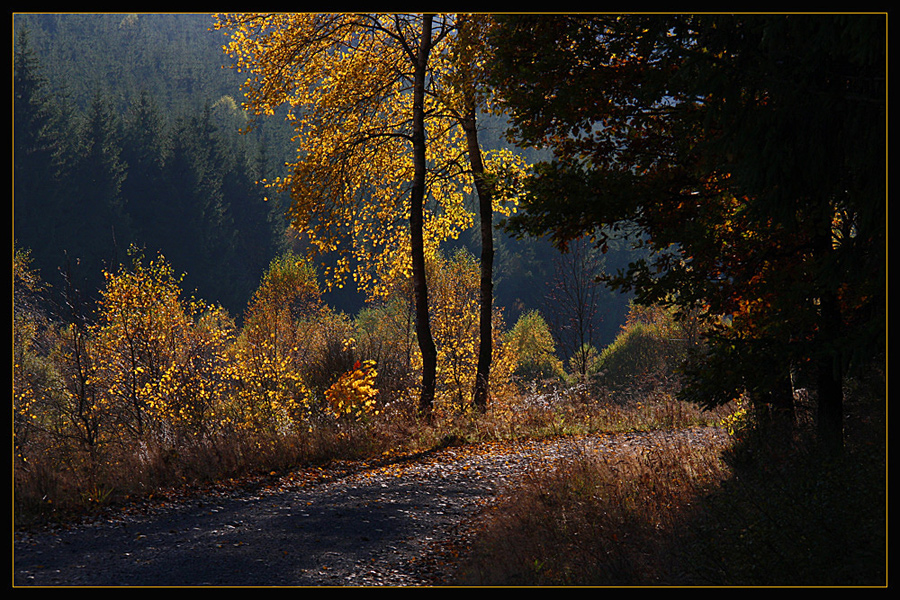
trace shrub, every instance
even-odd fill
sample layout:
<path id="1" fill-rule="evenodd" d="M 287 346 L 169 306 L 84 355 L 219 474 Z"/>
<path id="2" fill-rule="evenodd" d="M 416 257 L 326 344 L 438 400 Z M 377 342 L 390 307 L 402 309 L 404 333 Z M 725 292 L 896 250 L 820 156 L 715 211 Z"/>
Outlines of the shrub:
<path id="1" fill-rule="evenodd" d="M 517 366 L 514 372 L 515 377 L 524 382 L 530 382 L 544 380 L 551 380 L 558 381 L 563 379 L 565 374 L 562 364 L 555 354 L 555 344 L 549 328 L 546 322 L 538 311 L 532 310 L 521 315 L 514 327 L 509 332 L 506 338 L 506 343 L 510 351 L 515 357 Z"/>
<path id="2" fill-rule="evenodd" d="M 346 315 L 324 305 L 294 323 L 294 333 L 297 339 L 294 348 L 294 365 L 301 377 L 317 400 L 322 400 L 324 392 L 344 373 L 351 370 L 357 359 L 357 330 L 354 321 Z"/>
<path id="3" fill-rule="evenodd" d="M 235 421 L 241 428 L 266 431 L 274 435 L 278 435 L 302 430 L 307 419 L 311 400 L 310 390 L 300 369 L 307 341 L 298 330 L 296 320 L 320 309 L 321 297 L 315 272 L 306 262 L 291 254 L 285 254 L 272 261 L 248 307 L 243 328 L 232 349 L 227 371 L 233 394 L 232 411 Z"/>
<path id="4" fill-rule="evenodd" d="M 357 335 L 355 350 L 358 359 L 373 361 L 377 367 L 375 386 L 378 390 L 379 402 L 385 404 L 413 398 L 419 375 L 413 363 L 418 349 L 415 338 L 413 311 L 404 298 L 393 299 L 369 306 L 360 311 L 355 320 L 355 327 Z"/>
<path id="5" fill-rule="evenodd" d="M 480 300 L 479 289 L 480 271 L 477 259 L 466 250 L 460 250 L 448 259 L 438 255 L 429 261 L 429 303 L 433 336 L 438 350 L 437 405 L 443 404 L 451 410 L 460 410 L 466 407 L 474 387 L 479 345 L 479 310 Z"/>
<path id="6" fill-rule="evenodd" d="M 363 363 L 357 362 L 352 370 L 341 375 L 335 383 L 326 390 L 325 395 L 328 408 L 333 416 L 338 419 L 348 418 L 357 421 L 364 420 L 368 417 L 378 414 L 376 401 L 377 389 L 373 386 L 377 374 L 374 361 L 367 361 Z"/>
<path id="7" fill-rule="evenodd" d="M 684 322 L 679 321 L 672 310 L 655 306 L 647 307 L 631 303 L 625 324 L 616 339 L 601 352 L 592 376 L 608 389 L 619 391 L 628 389 L 645 390 L 667 384 L 674 381 L 689 348 L 697 346 L 700 342 L 694 318 Z"/>

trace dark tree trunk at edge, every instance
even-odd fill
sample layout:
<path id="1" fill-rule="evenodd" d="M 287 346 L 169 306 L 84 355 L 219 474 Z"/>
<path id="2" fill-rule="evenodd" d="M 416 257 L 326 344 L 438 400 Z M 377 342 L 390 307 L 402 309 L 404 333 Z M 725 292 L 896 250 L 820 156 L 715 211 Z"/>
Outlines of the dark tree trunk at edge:
<path id="1" fill-rule="evenodd" d="M 485 179 L 484 167 L 477 136 L 474 102 L 469 102 L 463 120 L 463 128 L 466 134 L 468 155 L 479 200 L 479 205 L 481 240 L 480 305 L 479 348 L 473 403 L 482 411 L 486 409 L 490 390 L 489 386 L 490 370 L 492 359 L 492 327 L 493 283 L 492 276 L 494 255 L 493 238 L 493 199 L 490 185 Z"/>
<path id="2" fill-rule="evenodd" d="M 840 352 L 843 317 L 837 295 L 826 276 L 820 282 L 819 303 L 816 367 L 817 405 L 817 431 L 818 441 L 823 452 L 828 456 L 837 456 L 843 452 L 843 376 Z M 817 220 L 817 229 L 813 238 L 813 247 L 817 262 L 821 265 L 826 265 L 833 261 L 832 228 L 832 215 L 829 213 Z"/>
<path id="3" fill-rule="evenodd" d="M 825 351 L 818 359 L 817 368 L 817 407 L 818 439 L 824 452 L 831 457 L 843 452 L 843 376 L 840 359 L 835 348 L 832 352 Z M 842 318 L 835 296 L 827 294 L 820 300 L 821 311 L 822 345 L 826 348 L 836 346 L 837 332 Z"/>
<path id="4" fill-rule="evenodd" d="M 419 405 L 420 412 L 426 416 L 430 415 L 435 397 L 437 352 L 430 326 L 428 303 L 428 292 L 425 271 L 424 246 L 424 210 L 426 155 L 424 120 L 424 103 L 426 68 L 431 47 L 432 15 L 424 15 L 422 35 L 415 65 L 413 99 L 413 133 L 414 177 L 411 193 L 410 221 L 412 262 L 416 309 L 416 329 L 418 341 L 423 360 L 422 384 Z"/>

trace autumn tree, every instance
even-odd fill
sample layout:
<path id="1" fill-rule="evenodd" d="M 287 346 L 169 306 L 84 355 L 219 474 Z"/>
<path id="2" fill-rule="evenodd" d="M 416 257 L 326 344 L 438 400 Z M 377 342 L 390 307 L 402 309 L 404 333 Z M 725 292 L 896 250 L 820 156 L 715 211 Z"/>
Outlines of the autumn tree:
<path id="1" fill-rule="evenodd" d="M 490 316 L 492 309 L 492 211 L 505 204 L 502 190 L 488 179 L 494 164 L 515 165 L 509 153 L 498 153 L 496 160 L 482 155 L 477 138 L 476 113 L 482 106 L 476 82 L 482 80 L 484 23 L 446 15 L 220 15 L 217 26 L 232 33 L 227 49 L 238 67 L 252 73 L 245 86 L 248 110 L 258 115 L 271 115 L 278 106 L 287 106 L 297 129 L 298 158 L 288 176 L 275 179 L 271 185 L 291 192 L 290 218 L 318 253 L 338 252 L 334 267 L 325 273 L 331 283 L 341 285 L 350 277 L 372 297 L 382 297 L 393 281 L 411 276 L 414 283 L 417 336 L 423 360 L 423 382 L 420 406 L 426 413 L 433 400 L 437 353 L 428 318 L 426 257 L 434 255 L 442 241 L 454 237 L 472 225 L 474 219 L 465 202 L 474 184 L 478 192 L 482 227 L 482 319 L 477 404 L 486 402 L 490 360 Z"/>
<path id="2" fill-rule="evenodd" d="M 45 286 L 38 273 L 33 268 L 29 250 L 14 247 L 13 260 L 13 406 L 13 439 L 17 459 L 26 461 L 30 459 L 32 441 L 42 435 L 45 430 L 54 428 L 54 424 L 46 422 L 52 419 L 56 402 L 51 391 L 54 387 L 53 382 L 57 377 L 51 362 L 47 357 L 48 352 L 41 342 L 49 322 L 40 307 L 40 295 Z"/>
<path id="3" fill-rule="evenodd" d="M 229 398 L 230 392 L 226 375 L 230 357 L 229 352 L 234 339 L 235 325 L 229 314 L 219 306 L 210 306 L 193 301 L 185 306 L 191 324 L 180 334 L 173 359 L 161 376 L 156 387 L 155 409 L 160 419 L 164 420 L 180 445 L 187 446 L 198 441 L 207 441 L 226 431 L 230 424 Z"/>
<path id="4" fill-rule="evenodd" d="M 315 271 L 305 260 L 291 254 L 285 254 L 272 260 L 247 308 L 243 328 L 231 349 L 228 373 L 237 402 L 237 421 L 240 426 L 275 433 L 304 421 L 309 408 L 310 398 L 309 388 L 300 368 L 301 359 L 306 341 L 298 327 L 298 320 L 314 311 L 320 306 L 320 293 Z"/>
<path id="5" fill-rule="evenodd" d="M 481 14 L 456 14 L 456 31 L 446 65 L 445 86 L 437 92 L 444 108 L 464 133 L 469 168 L 478 199 L 478 209 L 481 247 L 480 270 L 479 347 L 473 397 L 473 402 L 481 411 L 486 407 L 489 395 L 493 345 L 492 323 L 494 319 L 493 298 L 494 239 L 493 214 L 497 211 L 506 216 L 514 212 L 517 178 L 523 172 L 524 162 L 511 153 L 502 151 L 483 153 L 479 140 L 478 115 L 485 110 L 492 110 L 491 95 L 486 83 L 486 68 L 490 61 L 487 36 L 493 24 L 492 16 Z"/>
<path id="6" fill-rule="evenodd" d="M 289 211 L 293 225 L 308 236 L 311 246 L 319 252 L 334 252 L 349 240 L 349 248 L 340 255 L 333 270 L 327 274 L 331 283 L 342 285 L 349 275 L 371 294 L 379 294 L 378 281 L 412 272 L 416 293 L 417 336 L 424 362 L 420 407 L 427 411 L 433 401 L 437 353 L 428 320 L 425 256 L 442 240 L 470 222 L 459 195 L 434 184 L 428 188 L 438 207 L 426 216 L 427 166 L 430 144 L 426 147 L 426 93 L 429 57 L 434 47 L 446 39 L 449 29 L 442 25 L 433 30 L 434 16 L 381 16 L 350 14 L 219 15 L 217 26 L 232 32 L 227 51 L 234 57 L 236 66 L 251 73 L 245 85 L 246 108 L 256 115 L 269 115 L 281 104 L 289 107 L 288 118 L 296 122 L 298 155 L 289 175 L 275 180 L 273 185 L 290 191 L 293 202 Z M 440 153 L 432 153 L 431 159 L 441 161 Z"/>
<path id="7" fill-rule="evenodd" d="M 536 309 L 522 314 L 512 329 L 508 332 L 506 342 L 515 357 L 515 376 L 523 382 L 532 382 L 546 380 L 562 380 L 565 375 L 562 363 L 556 355 L 556 345 L 549 327 L 542 315 Z"/>
<path id="8" fill-rule="evenodd" d="M 438 377 L 439 390 L 443 390 L 449 403 L 457 407 L 465 406 L 464 396 L 473 388 L 477 371 L 471 367 L 477 364 L 480 320 L 479 299 L 479 265 L 473 255 L 464 249 L 447 258 L 439 256 L 429 261 L 428 267 L 432 288 L 431 316 L 440 358 Z"/>
<path id="9" fill-rule="evenodd" d="M 723 381 L 712 368 L 727 352 L 741 373 L 728 381 L 760 386 L 763 399 L 795 368 L 811 378 L 818 393 L 820 439 L 826 449 L 840 449 L 842 436 L 842 381 L 848 368 L 876 356 L 883 345 L 885 284 L 885 19 L 877 15 L 568 15 L 548 17 L 509 16 L 496 31 L 494 80 L 511 113 L 519 139 L 553 148 L 556 157 L 535 170 L 531 196 L 515 225 L 519 230 L 550 234 L 559 245 L 606 224 L 636 223 L 643 235 L 638 242 L 655 252 L 611 280 L 620 288 L 633 290 L 642 303 L 665 302 L 735 317 L 719 334 L 697 373 L 707 393 Z"/>
<path id="10" fill-rule="evenodd" d="M 165 409 L 160 410 L 168 394 L 162 393 L 158 386 L 177 359 L 177 349 L 184 335 L 190 328 L 191 315 L 181 298 L 180 279 L 162 256 L 147 262 L 141 253 L 131 249 L 131 264 L 123 264 L 116 273 L 106 272 L 107 284 L 98 303 L 98 321 L 90 330 L 90 339 L 95 346 L 96 378 L 103 382 L 104 391 L 98 402 L 115 422 L 120 433 L 136 437 L 160 433 Z"/>

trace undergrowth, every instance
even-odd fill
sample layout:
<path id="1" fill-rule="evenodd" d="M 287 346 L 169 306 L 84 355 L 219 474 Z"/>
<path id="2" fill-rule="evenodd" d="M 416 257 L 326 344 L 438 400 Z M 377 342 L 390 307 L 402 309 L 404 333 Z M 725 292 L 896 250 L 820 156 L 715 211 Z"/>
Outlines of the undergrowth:
<path id="1" fill-rule="evenodd" d="M 538 395 L 531 390 L 493 400 L 487 412 L 451 406 L 438 406 L 429 420 L 418 416 L 413 400 L 401 400 L 386 405 L 378 415 L 364 420 L 333 421 L 326 418 L 301 435 L 274 435 L 266 432 L 212 435 L 199 441 L 186 438 L 174 443 L 171 439 L 155 443 L 150 438 L 137 444 L 113 444 L 87 452 L 49 450 L 18 465 L 14 472 L 14 512 L 16 528 L 76 518 L 109 507 L 166 493 L 179 493 L 225 483 L 248 482 L 310 466 L 325 466 L 336 461 L 384 460 L 445 445 L 452 438 L 456 444 L 592 433 L 646 430 L 711 423 L 721 419 L 721 415 L 710 414 L 661 394 L 621 403 L 574 388 L 558 386 Z"/>
<path id="2" fill-rule="evenodd" d="M 638 453 L 618 452 L 612 456 L 584 455 L 559 462 L 553 470 L 529 473 L 477 522 L 475 541 L 456 565 L 452 585 L 613 586 L 720 586 L 823 585 L 880 586 L 886 582 L 886 439 L 883 398 L 864 389 L 848 394 L 846 448 L 840 459 L 824 460 L 810 440 L 811 418 L 801 419 L 791 442 L 774 444 L 748 421 L 721 445 L 664 442 Z M 134 499 L 227 482 L 284 474 L 304 466 L 382 459 L 453 444 L 604 432 L 644 431 L 728 423 L 735 406 L 713 414 L 679 402 L 663 392 L 620 400 L 572 387 L 557 387 L 492 400 L 489 411 L 436 410 L 431 420 L 418 419 L 412 403 L 397 402 L 369 421 L 312 429 L 308 435 L 288 438 L 247 437 L 208 440 L 202 445 L 161 448 L 112 448 L 101 460 L 72 456 L 67 464 L 37 461 L 16 472 L 16 527 L 69 519 Z"/>

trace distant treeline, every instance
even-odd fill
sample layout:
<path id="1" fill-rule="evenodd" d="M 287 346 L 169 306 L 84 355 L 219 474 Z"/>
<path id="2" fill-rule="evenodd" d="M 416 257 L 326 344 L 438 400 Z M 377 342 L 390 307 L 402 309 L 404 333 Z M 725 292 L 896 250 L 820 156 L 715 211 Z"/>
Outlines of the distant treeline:
<path id="1" fill-rule="evenodd" d="M 223 92 L 236 89 L 231 72 L 209 68 L 216 49 L 199 16 L 143 16 L 134 19 L 120 15 L 36 15 L 16 17 L 14 199 L 15 238 L 19 246 L 30 248 L 37 266 L 52 283 L 57 269 L 66 270 L 81 290 L 89 294 L 102 285 L 102 269 L 115 270 L 131 243 L 164 253 L 186 276 L 185 283 L 201 295 L 239 313 L 283 239 L 284 226 L 277 200 L 267 204 L 257 181 L 267 173 L 271 146 L 263 129 L 249 137 L 237 133 L 243 116 L 232 97 Z"/>

